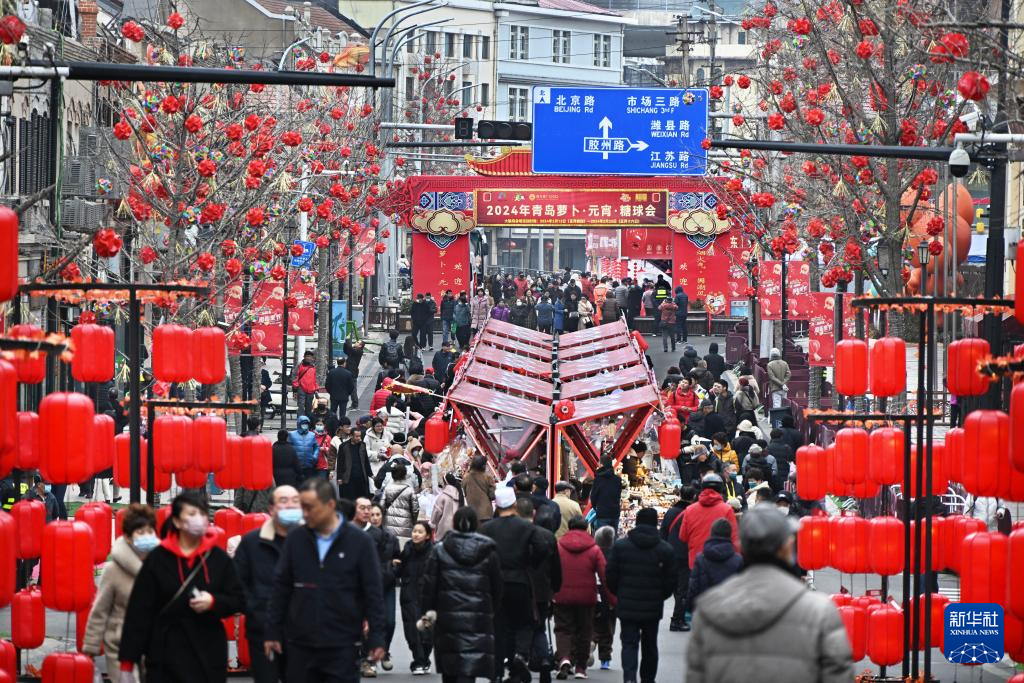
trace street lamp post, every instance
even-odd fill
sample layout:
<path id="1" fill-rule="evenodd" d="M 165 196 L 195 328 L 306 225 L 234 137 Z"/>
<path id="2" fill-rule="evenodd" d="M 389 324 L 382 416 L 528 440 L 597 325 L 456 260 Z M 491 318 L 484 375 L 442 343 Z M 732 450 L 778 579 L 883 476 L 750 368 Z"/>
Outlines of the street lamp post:
<path id="1" fill-rule="evenodd" d="M 927 268 L 930 259 L 929 244 L 922 240 L 917 247 L 918 256 L 921 267 L 921 277 L 919 289 L 921 296 L 927 296 Z"/>

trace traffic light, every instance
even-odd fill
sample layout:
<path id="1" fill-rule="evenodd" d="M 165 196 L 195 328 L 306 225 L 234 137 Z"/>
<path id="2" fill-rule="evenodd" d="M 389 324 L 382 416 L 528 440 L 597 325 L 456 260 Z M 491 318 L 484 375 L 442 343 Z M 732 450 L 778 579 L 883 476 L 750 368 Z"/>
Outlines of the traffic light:
<path id="1" fill-rule="evenodd" d="M 519 140 L 527 141 L 532 140 L 532 123 L 509 121 L 498 121 L 480 120 L 477 126 L 477 138 L 484 139 Z"/>
<path id="2" fill-rule="evenodd" d="M 458 117 L 454 119 L 455 128 L 454 139 L 467 140 L 474 138 L 474 119 L 467 117 Z"/>

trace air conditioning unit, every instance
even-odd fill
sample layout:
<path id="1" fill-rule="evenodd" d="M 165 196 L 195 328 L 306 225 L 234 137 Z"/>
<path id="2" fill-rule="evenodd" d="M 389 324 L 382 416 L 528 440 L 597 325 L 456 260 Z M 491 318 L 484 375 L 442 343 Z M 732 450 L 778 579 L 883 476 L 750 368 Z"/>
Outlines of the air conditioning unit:
<path id="1" fill-rule="evenodd" d="M 87 127 L 83 126 L 80 130 L 79 137 L 79 154 L 83 156 L 97 156 L 107 148 L 106 135 L 102 129 L 98 127 Z"/>
<path id="2" fill-rule="evenodd" d="M 74 196 L 93 197 L 98 194 L 97 183 L 99 170 L 96 157 L 91 156 L 70 156 L 65 159 L 62 192 L 65 196 Z"/>
<path id="3" fill-rule="evenodd" d="M 109 207 L 105 204 L 79 199 L 64 199 L 62 205 L 61 224 L 63 228 L 80 231 L 92 231 L 109 222 Z"/>

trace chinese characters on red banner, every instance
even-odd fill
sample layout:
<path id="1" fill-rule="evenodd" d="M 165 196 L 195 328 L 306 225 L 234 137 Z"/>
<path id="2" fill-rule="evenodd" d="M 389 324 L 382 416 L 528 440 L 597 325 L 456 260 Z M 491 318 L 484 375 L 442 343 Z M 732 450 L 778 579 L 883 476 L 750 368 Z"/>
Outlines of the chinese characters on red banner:
<path id="1" fill-rule="evenodd" d="M 673 285 L 682 285 L 691 303 L 700 300 L 715 314 L 728 314 L 732 300 L 747 300 L 748 275 L 742 266 L 749 255 L 749 247 L 742 238 L 731 234 L 721 234 L 702 249 L 682 234 L 673 232 Z"/>
<path id="2" fill-rule="evenodd" d="M 621 254 L 622 258 L 643 259 L 670 259 L 672 255 L 672 232 L 662 229 L 627 228 L 619 231 L 621 239 Z"/>
<path id="3" fill-rule="evenodd" d="M 463 290 L 469 292 L 472 286 L 469 262 L 469 239 L 463 236 L 455 239 L 442 250 L 426 235 L 415 231 L 413 235 L 413 255 L 412 268 L 416 276 L 416 294 L 430 292 L 439 302 L 445 290 L 451 289 L 456 296 Z M 426 283 L 425 287 L 418 283 Z"/>
<path id="4" fill-rule="evenodd" d="M 805 261 L 788 261 L 786 272 L 787 315 L 790 320 L 807 320 L 810 314 L 810 264 Z"/>
<path id="5" fill-rule="evenodd" d="M 280 356 L 283 349 L 283 325 L 284 283 L 268 279 L 253 285 L 252 309 L 255 317 L 252 327 L 251 338 L 251 348 L 253 356 Z"/>
<path id="6" fill-rule="evenodd" d="M 782 261 L 763 261 L 760 266 L 758 286 L 758 294 L 761 316 L 762 320 L 781 320 L 782 295 Z"/>
<path id="7" fill-rule="evenodd" d="M 810 366 L 832 366 L 834 362 L 834 318 L 835 294 L 826 292 L 816 292 L 808 294 L 811 304 L 811 311 L 809 317 L 809 337 L 808 362 Z"/>
<path id="8" fill-rule="evenodd" d="M 294 297 L 296 305 L 288 309 L 289 329 L 289 334 L 296 336 L 315 336 L 316 289 L 314 284 L 315 272 L 308 282 L 304 282 L 297 272 L 291 272 L 289 283 L 289 297 Z"/>
<path id="9" fill-rule="evenodd" d="M 225 321 L 229 325 L 233 324 L 240 312 L 243 304 L 243 284 L 241 279 L 236 278 L 227 284 L 224 294 L 223 305 Z"/>
<path id="10" fill-rule="evenodd" d="M 375 249 L 376 231 L 371 228 L 364 228 L 356 239 L 353 263 L 356 274 L 365 277 L 375 274 L 376 264 L 376 253 Z"/>
<path id="11" fill-rule="evenodd" d="M 668 207 L 668 195 L 667 191 L 627 190 L 575 190 L 541 189 L 511 190 L 477 190 L 476 195 L 476 222 L 478 226 L 541 226 L 550 227 L 579 226 L 636 226 L 663 227 L 667 225 Z"/>

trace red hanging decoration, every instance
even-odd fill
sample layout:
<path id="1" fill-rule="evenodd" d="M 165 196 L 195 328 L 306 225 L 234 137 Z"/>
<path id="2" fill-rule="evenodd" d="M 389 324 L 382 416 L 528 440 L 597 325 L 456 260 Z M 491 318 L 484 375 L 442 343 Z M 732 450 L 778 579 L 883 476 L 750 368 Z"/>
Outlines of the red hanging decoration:
<path id="1" fill-rule="evenodd" d="M 227 434 L 225 448 L 225 463 L 223 468 L 215 474 L 215 482 L 219 488 L 227 490 L 243 487 L 242 470 L 245 462 L 249 457 L 249 445 L 245 439 L 235 434 Z"/>
<path id="2" fill-rule="evenodd" d="M 952 428 L 947 431 L 945 438 L 945 453 L 947 465 L 947 474 L 952 482 L 961 482 L 964 456 L 965 431 L 961 428 Z"/>
<path id="3" fill-rule="evenodd" d="M 116 484 L 123 488 L 130 488 L 130 435 L 126 433 L 115 435 L 114 443 L 115 447 L 114 478 Z M 140 480 L 142 489 L 149 491 L 149 485 L 147 468 L 148 456 L 148 446 L 147 439 L 140 437 Z M 155 478 L 153 492 L 163 492 L 169 490 L 171 485 L 171 478 L 169 474 L 160 471 L 159 467 L 154 467 Z"/>
<path id="4" fill-rule="evenodd" d="M 800 567 L 806 570 L 817 570 L 827 567 L 831 559 L 830 526 L 829 518 L 825 516 L 805 516 L 800 521 L 800 525 L 797 535 L 797 562 Z"/>
<path id="5" fill-rule="evenodd" d="M 42 382 L 46 373 L 46 353 L 41 351 L 22 351 L 10 360 L 17 372 L 19 384 L 37 384 Z M 11 327 L 7 335 L 15 339 L 41 341 L 46 337 L 45 332 L 37 326 L 26 324 L 19 324 Z"/>
<path id="6" fill-rule="evenodd" d="M 819 500 L 827 494 L 830 484 L 825 450 L 814 444 L 798 448 L 796 454 L 797 482 L 797 496 L 803 500 Z"/>
<path id="7" fill-rule="evenodd" d="M 161 381 L 178 383 L 187 381 L 191 379 L 193 366 L 192 357 L 192 330 L 181 325 L 169 324 L 154 327 L 152 338 L 152 369 L 154 377 Z"/>
<path id="8" fill-rule="evenodd" d="M 192 334 L 193 345 L 192 352 L 193 371 L 192 376 L 198 382 L 205 385 L 217 384 L 223 381 L 226 373 L 226 344 L 224 331 L 216 327 L 206 327 L 195 330 Z"/>
<path id="9" fill-rule="evenodd" d="M 104 414 L 99 414 L 94 416 L 92 447 L 92 466 L 95 474 L 112 468 L 114 464 L 114 450 L 115 422 L 111 416 Z"/>
<path id="10" fill-rule="evenodd" d="M 862 607 L 851 605 L 838 606 L 839 613 L 843 621 L 851 647 L 853 661 L 858 662 L 864 658 L 867 646 L 868 611 Z"/>
<path id="11" fill-rule="evenodd" d="M 45 637 L 45 610 L 41 590 L 37 585 L 24 589 L 15 594 L 11 602 L 11 641 L 15 648 L 24 650 L 38 648 L 43 644 Z"/>
<path id="12" fill-rule="evenodd" d="M 42 669 L 42 683 L 94 683 L 94 667 L 92 657 L 78 652 L 54 652 L 44 658 Z"/>
<path id="13" fill-rule="evenodd" d="M 1010 394 L 1009 415 L 1010 421 L 1009 444 L 1009 456 L 1014 469 L 1024 472 L 1024 381 L 1014 384 Z M 1020 299 L 1024 300 L 1024 290 L 1022 290 Z"/>
<path id="14" fill-rule="evenodd" d="M 90 502 L 83 505 L 75 512 L 74 519 L 89 526 L 93 535 L 93 564 L 99 564 L 105 562 L 111 550 L 112 542 L 112 511 L 110 506 L 102 502 Z"/>
<path id="15" fill-rule="evenodd" d="M 212 416 L 202 416 L 193 421 L 193 444 L 195 456 L 195 468 L 202 472 L 218 472 L 225 466 L 227 429 L 223 418 Z"/>
<path id="16" fill-rule="evenodd" d="M 18 534 L 17 539 L 17 559 L 31 559 L 40 557 L 42 550 L 42 537 L 46 522 L 46 509 L 43 502 L 35 499 L 23 499 L 12 505 L 11 514 L 15 521 Z"/>
<path id="17" fill-rule="evenodd" d="M 18 441 L 14 461 L 14 467 L 27 470 L 37 469 L 39 465 L 39 446 L 38 441 L 39 417 L 37 413 L 29 411 L 22 411 L 17 414 L 17 437 Z"/>
<path id="18" fill-rule="evenodd" d="M 871 455 L 868 461 L 868 473 L 871 481 L 881 485 L 888 485 L 901 482 L 903 477 L 904 439 L 904 434 L 902 430 L 887 427 L 873 430 L 869 438 L 869 447 Z"/>
<path id="19" fill-rule="evenodd" d="M 18 288 L 19 248 L 18 234 L 19 230 L 19 220 L 17 215 L 10 207 L 0 206 L 0 302 L 7 301 L 15 297 Z"/>
<path id="20" fill-rule="evenodd" d="M 113 329 L 103 325 L 81 323 L 72 328 L 71 337 L 75 350 L 71 366 L 72 376 L 79 382 L 107 382 L 113 378 L 115 361 L 115 337 Z"/>
<path id="21" fill-rule="evenodd" d="M 869 452 L 869 437 L 866 430 L 859 428 L 843 428 L 836 433 L 835 442 L 835 459 L 834 464 L 837 481 L 847 484 L 854 484 L 864 481 L 868 475 Z"/>
<path id="22" fill-rule="evenodd" d="M 904 391 L 906 387 L 906 346 L 904 340 L 897 337 L 885 337 L 875 341 L 870 350 L 869 359 L 869 390 L 875 397 L 889 397 L 897 395 Z"/>
<path id="23" fill-rule="evenodd" d="M 1009 431 L 1010 421 L 1007 414 L 997 410 L 975 410 L 968 415 L 964 423 L 964 457 L 962 461 L 961 482 L 968 491 L 978 496 L 997 496 L 1000 488 L 1000 471 L 1008 468 Z M 1002 462 L 1006 463 L 1005 467 L 1001 466 Z"/>
<path id="24" fill-rule="evenodd" d="M 0 510 L 0 607 L 5 607 L 11 602 L 16 586 L 16 560 L 18 552 L 17 527 L 14 517 L 6 512 Z"/>
<path id="25" fill-rule="evenodd" d="M 924 621 L 925 599 L 924 593 L 920 597 L 920 605 L 922 613 L 918 622 L 919 626 L 918 649 L 923 651 L 926 647 L 942 649 L 944 641 L 945 619 L 945 606 L 950 603 L 949 598 L 939 593 L 931 593 L 930 628 L 927 638 Z M 911 602 L 911 610 L 913 611 L 914 602 Z"/>
<path id="26" fill-rule="evenodd" d="M 0 359 L 0 476 L 6 476 L 14 465 L 14 461 L 17 457 L 18 447 L 17 379 L 17 373 L 13 365 L 4 360 Z"/>
<path id="27" fill-rule="evenodd" d="M 970 534 L 963 539 L 961 546 L 961 592 L 960 601 L 968 603 L 986 603 L 993 602 L 1001 605 L 1005 604 L 1007 581 L 1007 566 L 1009 546 L 1009 539 L 1000 533 L 981 531 Z"/>
<path id="28" fill-rule="evenodd" d="M 269 439 L 261 436 L 245 437 L 249 445 L 247 450 L 248 458 L 242 462 L 242 487 L 252 490 L 262 490 L 273 485 L 273 461 L 272 451 L 273 445 Z"/>
<path id="29" fill-rule="evenodd" d="M 1020 619 L 1024 619 L 1024 582 L 1020 581 L 1015 572 L 1007 572 L 1007 611 Z M 1008 538 L 1008 567 L 1015 568 L 1024 567 L 1024 528 L 1018 528 L 1011 532 Z"/>
<path id="30" fill-rule="evenodd" d="M 95 589 L 93 569 L 93 537 L 91 527 L 83 522 L 58 520 L 47 524 L 43 532 L 40 580 L 43 590 L 43 602 L 47 608 L 68 612 L 73 612 L 89 608 Z"/>
<path id="31" fill-rule="evenodd" d="M 947 349 L 947 372 L 946 376 L 949 392 L 957 396 L 975 396 L 983 394 L 988 390 L 990 379 L 978 371 L 979 362 L 990 355 L 990 347 L 988 341 L 976 338 L 969 338 L 952 342 Z"/>
<path id="32" fill-rule="evenodd" d="M 95 473 L 91 461 L 91 444 L 94 428 L 94 409 L 92 400 L 83 394 L 66 392 L 55 392 L 44 397 L 39 406 L 39 471 L 46 481 L 58 484 L 80 483 Z"/>
<path id="33" fill-rule="evenodd" d="M 217 510 L 214 514 L 214 524 L 224 530 L 226 535 L 230 538 L 241 534 L 241 528 L 243 513 L 233 506 L 232 507 L 224 508 Z"/>
<path id="34" fill-rule="evenodd" d="M 942 546 L 946 549 L 944 560 L 947 568 L 959 573 L 961 572 L 962 544 L 964 539 L 970 534 L 987 530 L 983 520 L 961 515 L 950 515 L 946 520 L 943 530 Z"/>
<path id="35" fill-rule="evenodd" d="M 870 553 L 869 542 L 869 525 L 867 520 L 860 517 L 846 516 L 831 518 L 831 536 L 833 548 L 832 565 L 842 573 L 866 573 L 870 571 L 869 558 Z"/>
<path id="36" fill-rule="evenodd" d="M 193 444 L 193 423 L 189 417 L 182 415 L 161 415 L 154 420 L 151 433 L 154 441 L 154 462 L 159 471 L 167 474 L 181 472 L 194 467 Z"/>
<path id="37" fill-rule="evenodd" d="M 868 386 L 868 350 L 866 342 L 858 339 L 846 339 L 837 343 L 835 347 L 835 388 L 838 393 L 844 396 L 856 396 L 865 394 Z"/>
<path id="38" fill-rule="evenodd" d="M 660 457 L 667 460 L 675 460 L 679 457 L 681 444 L 681 438 L 682 430 L 679 421 L 673 417 L 673 419 L 667 419 L 659 426 L 658 431 L 660 453 Z"/>
<path id="39" fill-rule="evenodd" d="M 193 468 L 190 468 L 185 470 L 175 473 L 174 478 L 176 483 L 179 487 L 191 489 L 196 489 L 204 487 L 208 480 L 209 473 Z"/>
<path id="40" fill-rule="evenodd" d="M 889 516 L 875 517 L 869 521 L 868 543 L 871 550 L 869 568 L 872 573 L 883 575 L 893 575 L 903 572 L 905 555 L 904 550 L 904 524 L 894 517 Z"/>
<path id="41" fill-rule="evenodd" d="M 436 455 L 442 452 L 448 443 L 449 432 L 447 424 L 441 413 L 434 413 L 426 422 L 424 429 L 424 449 L 429 453 Z"/>
<path id="42" fill-rule="evenodd" d="M 630 335 L 637 345 L 641 353 L 646 353 L 649 347 L 649 344 L 639 331 L 633 330 Z"/>
<path id="43" fill-rule="evenodd" d="M 933 495 L 945 494 L 948 489 L 947 459 L 945 455 L 945 448 L 943 444 L 933 441 L 932 448 L 932 486 L 929 492 Z M 926 445 L 921 444 L 911 450 L 911 480 L 904 484 L 903 490 L 908 492 L 911 498 L 919 497 L 916 477 L 918 456 L 926 457 Z M 925 473 L 922 469 L 922 486 L 926 483 Z"/>
<path id="44" fill-rule="evenodd" d="M 9 677 L 7 683 L 15 683 L 17 678 L 16 673 L 16 650 L 14 644 L 9 640 L 0 639 L 0 673 L 6 674 Z"/>
<path id="45" fill-rule="evenodd" d="M 900 663 L 903 658 L 904 649 L 903 634 L 903 615 L 901 611 L 889 605 L 885 605 L 871 612 L 868 617 L 868 638 L 867 653 L 872 662 L 881 666 L 890 666 Z"/>

